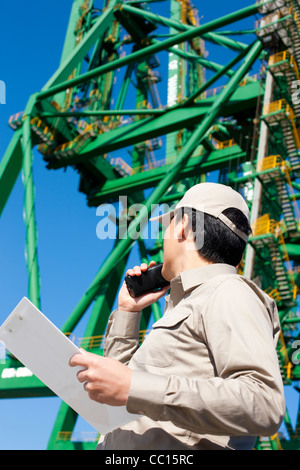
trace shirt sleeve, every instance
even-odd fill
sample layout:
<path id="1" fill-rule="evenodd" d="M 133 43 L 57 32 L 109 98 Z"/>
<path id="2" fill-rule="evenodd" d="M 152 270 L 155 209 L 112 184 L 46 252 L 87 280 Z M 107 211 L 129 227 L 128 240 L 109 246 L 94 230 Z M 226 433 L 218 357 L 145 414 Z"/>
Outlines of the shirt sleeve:
<path id="1" fill-rule="evenodd" d="M 114 310 L 110 315 L 105 336 L 104 347 L 104 351 L 103 353 L 105 357 L 111 357 L 121 362 L 126 365 L 128 364 L 132 356 L 139 346 L 139 335 L 141 312 L 130 312 L 118 310 Z"/>
<path id="2" fill-rule="evenodd" d="M 227 435 L 235 436 L 250 435 L 269 436 L 277 432 L 285 412 L 285 405 L 282 381 L 274 341 L 273 324 L 266 307 L 259 298 L 242 280 L 225 280 L 217 289 L 207 302 L 203 317 L 203 322 L 206 333 L 207 343 L 215 369 L 215 377 L 207 379 L 190 378 L 173 375 L 155 376 L 143 371 L 133 371 L 132 383 L 127 406 L 128 411 L 135 413 L 142 413 L 155 420 L 167 420 L 182 428 L 202 434 Z"/>

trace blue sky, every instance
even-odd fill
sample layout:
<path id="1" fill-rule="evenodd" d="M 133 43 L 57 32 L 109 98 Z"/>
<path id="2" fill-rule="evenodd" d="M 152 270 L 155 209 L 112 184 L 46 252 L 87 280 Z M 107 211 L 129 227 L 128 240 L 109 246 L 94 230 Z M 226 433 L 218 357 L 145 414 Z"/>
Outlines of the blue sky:
<path id="1" fill-rule="evenodd" d="M 36 209 L 39 237 L 39 260 L 42 282 L 41 290 L 43 311 L 58 327 L 62 326 L 90 283 L 113 244 L 99 240 L 96 235 L 96 208 L 88 208 L 84 195 L 78 192 L 79 176 L 70 169 L 65 171 L 48 171 L 40 155 L 36 154 L 34 165 L 34 173 L 36 189 Z M 6 83 L 6 105 L 0 105 L 0 159 L 3 154 L 13 134 L 7 124 L 10 115 L 23 110 L 30 95 L 41 89 L 58 67 L 71 6 L 72 0 L 16 0 L 12 2 L 2 2 L 0 35 L 1 53 L 0 79 Z M 19 178 L 0 220 L 0 325 L 23 295 L 27 295 L 27 275 L 24 257 L 25 235 L 23 219 L 23 188 L 21 178 Z M 0 449 L 45 449 L 54 423 L 60 402 L 58 398 L 0 400 Z M 241 1 L 234 0 L 227 2 L 193 2 L 198 9 L 203 23 L 241 7 Z M 82 430 L 90 430 L 89 426 L 82 423 Z M 247 0 L 243 5 L 255 3 Z M 218 60 L 210 55 L 211 60 Z"/>

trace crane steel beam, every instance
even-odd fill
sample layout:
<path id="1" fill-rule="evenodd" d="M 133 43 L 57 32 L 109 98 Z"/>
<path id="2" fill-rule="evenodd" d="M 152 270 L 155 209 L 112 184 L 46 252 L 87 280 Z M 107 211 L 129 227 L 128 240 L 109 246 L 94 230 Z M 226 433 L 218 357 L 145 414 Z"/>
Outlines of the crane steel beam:
<path id="1" fill-rule="evenodd" d="M 40 295 L 40 276 L 38 260 L 37 239 L 37 229 L 35 215 L 35 191 L 33 177 L 33 163 L 32 146 L 30 121 L 31 115 L 28 113 L 23 125 L 22 143 L 23 151 L 23 171 L 24 193 L 24 213 L 26 232 L 26 261 L 29 278 L 28 285 L 28 294 L 30 299 L 39 310 L 41 308 Z"/>
<path id="2" fill-rule="evenodd" d="M 150 56 L 182 42 L 187 41 L 211 31 L 231 23 L 245 18 L 257 12 L 260 4 L 256 4 L 242 9 L 200 26 L 173 36 L 166 40 L 162 41 L 158 44 L 147 46 L 142 49 L 132 53 L 124 58 L 117 59 L 107 64 L 103 65 L 72 79 L 54 86 L 54 79 L 52 79 L 53 84 L 48 82 L 42 91 L 37 94 L 37 100 L 45 99 L 67 89 L 78 85 L 99 76 L 131 63 L 140 61 L 140 60 Z M 60 78 L 62 73 L 66 75 L 66 70 L 60 72 Z M 70 68 L 68 63 L 68 69 L 70 73 Z"/>
<path id="3" fill-rule="evenodd" d="M 110 131 L 110 133 L 103 133 L 87 144 L 82 151 L 72 155 L 57 159 L 50 159 L 49 168 L 59 168 L 87 161 L 89 159 L 139 142 L 166 134 L 170 132 L 184 128 L 193 128 L 208 113 L 218 99 L 218 96 L 197 102 L 194 106 L 184 106 L 168 110 L 168 112 L 160 113 L 154 118 L 147 118 Z M 232 95 L 232 99 L 228 100 L 222 109 L 225 115 L 231 115 L 232 113 L 247 109 L 253 106 L 258 96 L 262 91 L 260 84 L 257 81 L 242 87 L 237 86 Z"/>
<path id="4" fill-rule="evenodd" d="M 168 172 L 171 165 L 169 164 L 135 174 L 113 180 L 107 180 L 98 192 L 92 193 L 87 197 L 89 206 L 97 206 L 108 200 L 116 199 L 118 195 L 129 195 L 134 194 L 137 190 L 142 189 L 152 188 L 158 184 L 165 176 Z M 185 178 L 191 177 L 199 175 L 199 171 L 206 173 L 220 169 L 237 160 L 245 158 L 246 154 L 237 144 L 233 146 L 222 150 L 214 150 L 209 153 L 204 153 L 204 155 L 192 156 L 181 171 L 181 176 Z M 160 199 L 159 203 L 163 202 Z"/>
<path id="5" fill-rule="evenodd" d="M 0 195 L 1 193 L 0 202 L 0 215 L 1 215 L 13 188 L 20 173 L 22 166 L 23 157 L 21 141 L 22 132 L 19 128 L 14 134 L 0 163 Z"/>
<path id="6" fill-rule="evenodd" d="M 174 28 L 176 30 L 181 31 L 185 31 L 192 30 L 195 26 L 190 25 L 167 18 L 152 12 L 143 10 L 139 8 L 126 4 L 122 4 L 122 10 L 126 12 L 146 18 L 147 18 L 155 23 Z M 234 50 L 241 51 L 249 46 L 248 45 L 238 41 L 232 40 L 231 38 L 223 37 L 221 33 L 209 32 L 202 35 L 202 38 L 209 41 L 222 46 L 228 47 Z"/>

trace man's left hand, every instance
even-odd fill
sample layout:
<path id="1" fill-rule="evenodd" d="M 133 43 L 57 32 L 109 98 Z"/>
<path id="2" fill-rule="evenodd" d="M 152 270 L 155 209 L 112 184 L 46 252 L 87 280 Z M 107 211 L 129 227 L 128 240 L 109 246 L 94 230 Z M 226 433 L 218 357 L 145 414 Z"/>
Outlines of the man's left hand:
<path id="1" fill-rule="evenodd" d="M 77 375 L 79 382 L 84 383 L 84 388 L 88 393 L 90 398 L 100 403 L 104 403 L 113 406 L 121 406 L 126 405 L 129 393 L 132 373 L 131 369 L 113 358 L 106 358 L 83 350 L 83 353 L 74 355 L 69 361 L 70 367 L 79 366 L 86 368 L 78 372 Z"/>

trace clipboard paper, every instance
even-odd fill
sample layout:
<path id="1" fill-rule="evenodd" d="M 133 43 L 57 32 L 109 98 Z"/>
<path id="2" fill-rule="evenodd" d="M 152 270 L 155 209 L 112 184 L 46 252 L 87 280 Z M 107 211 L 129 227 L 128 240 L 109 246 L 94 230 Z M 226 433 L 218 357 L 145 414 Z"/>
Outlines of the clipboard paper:
<path id="1" fill-rule="evenodd" d="M 7 349 L 26 367 L 35 375 L 50 389 L 100 433 L 104 434 L 141 416 L 128 413 L 125 407 L 114 407 L 96 402 L 90 399 L 82 384 L 78 380 L 76 376 L 81 367 L 69 367 L 69 360 L 75 354 L 83 352 L 73 343 L 25 297 L 24 297 L 0 327 L 0 339 L 4 342 Z"/>

